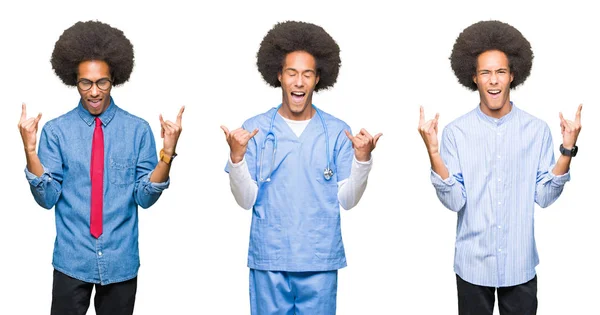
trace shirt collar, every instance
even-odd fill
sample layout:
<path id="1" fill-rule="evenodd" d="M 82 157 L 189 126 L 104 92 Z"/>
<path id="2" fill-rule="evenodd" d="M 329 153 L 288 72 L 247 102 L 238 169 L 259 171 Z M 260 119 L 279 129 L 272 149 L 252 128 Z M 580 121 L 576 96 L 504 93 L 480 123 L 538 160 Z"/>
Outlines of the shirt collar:
<path id="1" fill-rule="evenodd" d="M 114 117 L 115 116 L 117 107 L 111 95 L 110 100 L 110 104 L 108 108 L 104 112 L 98 116 L 102 122 L 103 126 L 107 126 Z M 93 125 L 96 116 L 90 114 L 83 106 L 80 99 L 78 106 L 78 113 L 81 119 L 89 126 Z"/>
<path id="2" fill-rule="evenodd" d="M 510 121 L 515 115 L 516 109 L 517 111 L 516 107 L 512 101 L 510 101 L 511 107 L 511 111 L 502 117 L 498 119 L 498 118 L 491 117 L 487 115 L 481 111 L 481 105 L 477 105 L 476 111 L 478 115 L 482 120 L 491 124 L 495 126 L 500 126 Z"/>

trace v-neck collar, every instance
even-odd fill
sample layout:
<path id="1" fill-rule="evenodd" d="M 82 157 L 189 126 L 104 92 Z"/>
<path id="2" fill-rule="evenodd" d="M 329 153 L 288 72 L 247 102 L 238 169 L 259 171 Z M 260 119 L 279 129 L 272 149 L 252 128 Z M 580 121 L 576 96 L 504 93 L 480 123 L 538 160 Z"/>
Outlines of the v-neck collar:
<path id="1" fill-rule="evenodd" d="M 294 132 L 288 124 L 284 119 L 278 112 L 279 106 L 275 110 L 275 115 L 276 115 L 274 124 L 284 125 L 281 127 L 286 134 L 290 134 L 289 138 L 296 142 L 304 142 L 304 139 L 309 136 L 307 134 L 311 133 L 315 126 L 319 122 L 314 122 L 319 119 L 317 111 L 318 111 L 317 106 L 311 105 L 315 110 L 314 114 L 307 125 L 302 133 L 298 137 Z"/>

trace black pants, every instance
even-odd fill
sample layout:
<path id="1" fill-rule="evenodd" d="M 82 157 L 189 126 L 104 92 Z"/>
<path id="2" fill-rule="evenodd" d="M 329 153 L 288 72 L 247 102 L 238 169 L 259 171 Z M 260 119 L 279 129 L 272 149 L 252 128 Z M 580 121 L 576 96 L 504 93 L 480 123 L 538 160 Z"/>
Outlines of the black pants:
<path id="1" fill-rule="evenodd" d="M 70 277 L 54 269 L 53 280 L 51 315 L 85 315 L 89 307 L 92 290 L 95 284 L 96 290 L 96 294 L 94 298 L 95 309 L 97 315 L 129 315 L 133 314 L 134 305 L 137 286 L 137 277 L 133 279 L 123 282 L 103 285 L 84 282 Z"/>
<path id="2" fill-rule="evenodd" d="M 498 293 L 499 311 L 501 315 L 535 315 L 537 311 L 537 275 L 531 281 L 515 286 L 498 288 Z M 495 294 L 496 288 L 476 285 L 466 282 L 457 275 L 458 302 L 459 306 L 459 315 L 492 315 L 495 301 Z"/>

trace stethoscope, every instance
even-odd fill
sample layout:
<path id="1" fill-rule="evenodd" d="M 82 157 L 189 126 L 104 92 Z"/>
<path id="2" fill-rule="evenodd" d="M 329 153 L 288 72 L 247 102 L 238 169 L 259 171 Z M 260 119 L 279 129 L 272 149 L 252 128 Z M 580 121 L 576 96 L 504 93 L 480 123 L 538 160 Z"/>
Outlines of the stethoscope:
<path id="1" fill-rule="evenodd" d="M 276 109 L 271 119 L 270 124 L 269 130 L 266 135 L 261 148 L 261 154 L 259 162 L 260 163 L 259 170 L 259 180 L 262 182 L 270 182 L 275 160 L 275 153 L 277 149 L 277 138 L 274 133 L 273 130 L 274 121 L 277 115 L 279 109 L 281 106 L 280 104 Z M 325 133 L 326 145 L 326 149 L 327 165 L 323 173 L 323 177 L 328 181 L 331 179 L 334 173 L 330 166 L 329 144 L 329 140 L 327 127 L 325 122 L 319 110 L 313 104 L 313 108 L 314 108 L 321 121 Z M 265 178 L 262 177 L 263 160 L 264 156 L 265 148 L 268 141 L 272 141 L 273 145 L 272 160 L 269 172 L 267 177 Z"/>

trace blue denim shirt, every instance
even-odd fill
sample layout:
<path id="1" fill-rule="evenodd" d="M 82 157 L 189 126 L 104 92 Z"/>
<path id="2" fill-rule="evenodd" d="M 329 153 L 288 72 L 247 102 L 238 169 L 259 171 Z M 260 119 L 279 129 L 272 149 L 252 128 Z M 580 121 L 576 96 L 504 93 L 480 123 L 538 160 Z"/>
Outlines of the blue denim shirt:
<path id="1" fill-rule="evenodd" d="M 139 267 L 138 232 L 138 220 L 137 205 L 147 209 L 156 202 L 169 183 L 150 183 L 149 178 L 157 163 L 155 141 L 149 124 L 142 119 L 132 115 L 116 106 L 111 97 L 111 103 L 106 111 L 99 116 L 103 124 L 105 159 L 104 165 L 103 234 L 97 239 L 90 234 L 90 214 L 91 194 L 90 163 L 92 139 L 95 126 L 94 117 L 79 103 L 78 107 L 63 115 L 46 123 L 41 132 L 38 154 L 44 169 L 43 175 L 39 178 L 25 169 L 32 193 L 37 203 L 48 210 L 55 206 L 56 236 L 53 259 L 53 265 L 55 269 L 74 278 L 91 283 L 107 284 L 125 281 L 136 277 Z"/>

